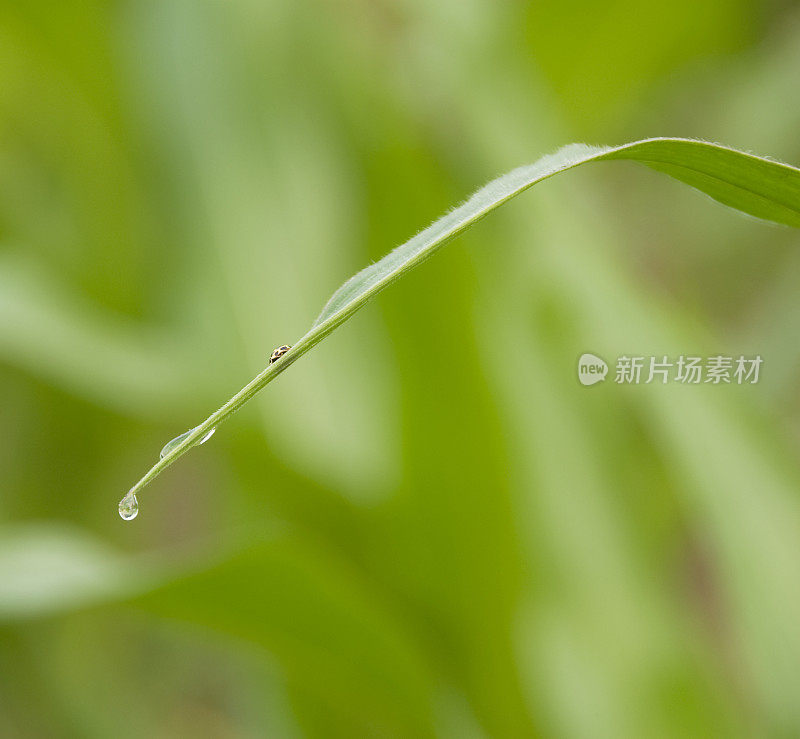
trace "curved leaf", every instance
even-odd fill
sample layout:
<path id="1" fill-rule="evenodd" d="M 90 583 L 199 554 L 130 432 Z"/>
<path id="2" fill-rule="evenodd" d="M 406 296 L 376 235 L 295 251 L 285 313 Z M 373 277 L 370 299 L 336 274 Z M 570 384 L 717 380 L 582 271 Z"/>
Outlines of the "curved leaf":
<path id="1" fill-rule="evenodd" d="M 654 138 L 614 147 L 596 147 L 579 144 L 569 145 L 533 164 L 518 168 L 488 183 L 464 202 L 403 244 L 344 283 L 333 295 L 308 332 L 277 362 L 269 366 L 187 436 L 185 440 L 151 468 L 131 490 L 136 493 L 228 416 L 244 404 L 273 379 L 363 306 L 366 302 L 409 270 L 431 256 L 446 243 L 504 203 L 542 180 L 590 162 L 627 159 L 638 162 L 690 185 L 726 205 L 762 219 L 800 228 L 800 170 L 791 166 L 709 142 L 674 138 Z"/>

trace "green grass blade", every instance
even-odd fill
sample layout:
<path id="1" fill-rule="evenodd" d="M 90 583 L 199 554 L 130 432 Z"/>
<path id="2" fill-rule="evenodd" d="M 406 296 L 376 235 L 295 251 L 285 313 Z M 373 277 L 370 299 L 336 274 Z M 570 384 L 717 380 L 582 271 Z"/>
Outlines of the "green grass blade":
<path id="1" fill-rule="evenodd" d="M 193 430 L 184 441 L 151 468 L 130 490 L 136 493 L 228 416 L 247 402 L 278 375 L 345 321 L 379 292 L 415 266 L 431 256 L 442 246 L 504 203 L 536 184 L 556 174 L 590 162 L 625 159 L 638 162 L 688 184 L 724 204 L 761 219 L 800 228 L 800 169 L 768 159 L 707 142 L 686 139 L 658 138 L 635 142 L 616 147 L 596 147 L 579 144 L 569 145 L 533 164 L 518 168 L 488 183 L 467 200 L 377 262 L 364 269 L 342 285 L 333 295 L 310 329 L 277 363 L 268 366 L 224 405 Z"/>

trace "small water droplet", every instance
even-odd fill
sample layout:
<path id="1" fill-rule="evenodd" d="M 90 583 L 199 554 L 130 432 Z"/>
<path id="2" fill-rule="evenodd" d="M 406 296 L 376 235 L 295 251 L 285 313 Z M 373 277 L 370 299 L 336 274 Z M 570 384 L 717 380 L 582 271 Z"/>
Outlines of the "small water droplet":
<path id="1" fill-rule="evenodd" d="M 168 454 L 191 434 L 197 427 L 195 427 L 171 440 L 164 446 L 160 452 L 160 458 L 164 457 Z M 194 445 L 199 445 L 204 443 L 214 435 L 216 429 L 212 428 L 200 439 Z"/>
<path id="2" fill-rule="evenodd" d="M 204 443 L 213 436 L 217 428 L 213 427 L 196 443 L 199 445 Z"/>
<path id="3" fill-rule="evenodd" d="M 133 520 L 138 514 L 138 501 L 135 495 L 130 491 L 120 502 L 118 508 L 120 517 L 124 520 L 127 521 Z"/>

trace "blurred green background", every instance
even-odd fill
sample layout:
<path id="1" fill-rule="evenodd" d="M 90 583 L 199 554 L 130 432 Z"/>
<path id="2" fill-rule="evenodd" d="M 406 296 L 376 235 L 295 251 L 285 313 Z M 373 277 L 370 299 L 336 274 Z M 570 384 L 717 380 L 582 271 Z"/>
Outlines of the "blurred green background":
<path id="1" fill-rule="evenodd" d="M 116 502 L 155 460 L 162 443 L 200 422 L 264 366 L 272 348 L 302 336 L 336 286 L 496 175 L 572 141 L 613 144 L 650 136 L 697 136 L 800 164 L 800 10 L 792 2 L 580 0 L 545 3 L 481 0 L 78 0 L 60 3 L 1 0 L 0 28 L 0 737 L 679 737 L 800 736 L 800 343 L 798 233 L 748 219 L 669 179 L 631 164 L 609 163 L 563 175 L 518 198 L 377 299 L 143 492 L 136 522 L 121 522 Z M 725 387 L 578 385 L 574 365 L 584 351 L 601 355 L 762 354 L 760 384 Z"/>

